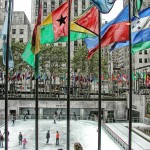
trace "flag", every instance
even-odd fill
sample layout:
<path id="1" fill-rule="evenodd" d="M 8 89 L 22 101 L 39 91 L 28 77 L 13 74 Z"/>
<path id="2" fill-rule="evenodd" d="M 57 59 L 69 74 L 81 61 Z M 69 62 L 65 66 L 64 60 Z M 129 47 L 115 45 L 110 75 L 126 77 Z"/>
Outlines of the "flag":
<path id="1" fill-rule="evenodd" d="M 98 35 L 98 14 L 99 12 L 97 8 L 95 6 L 94 8 L 92 4 L 89 8 L 89 10 L 84 13 L 80 16 L 78 18 L 75 22 L 75 23 L 84 28 L 85 28 L 90 31 L 93 32 L 93 33 Z"/>
<path id="2" fill-rule="evenodd" d="M 55 40 L 56 40 L 60 37 L 63 36 L 67 36 L 68 34 L 68 2 L 63 3 L 62 5 L 52 12 L 52 17 L 53 27 Z"/>
<path id="3" fill-rule="evenodd" d="M 52 44 L 56 42 L 63 42 L 68 42 L 68 36 L 62 36 L 56 41 L 55 38 L 53 28 L 52 12 L 42 21 L 41 26 L 41 44 Z M 70 40 L 73 41 L 90 37 L 94 37 L 96 35 L 94 34 L 88 30 L 76 24 L 75 21 L 77 21 L 77 19 L 73 21 L 72 21 L 70 25 Z M 32 67 L 35 68 L 35 64 L 33 60 L 34 60 L 35 55 L 34 54 L 32 50 L 31 52 L 31 42 L 28 42 L 28 43 L 23 54 L 22 55 L 22 59 L 26 62 Z M 57 7 L 56 11 L 58 9 Z M 88 12 L 88 9 L 87 10 Z"/>
<path id="4" fill-rule="evenodd" d="M 150 19 L 150 7 L 147 8 L 143 10 L 139 13 L 139 19 L 135 18 L 137 17 L 132 18 L 131 23 L 132 37 L 131 35 L 132 39 L 131 38 L 132 46 L 132 54 L 134 54 L 139 51 L 145 49 L 150 48 Z M 112 49 L 110 50 L 112 50 L 124 47 L 129 45 L 129 41 L 125 41 L 123 42 L 115 43 L 112 47 Z"/>
<path id="5" fill-rule="evenodd" d="M 146 75 L 146 86 L 149 86 L 150 84 L 150 74 L 148 72 Z"/>
<path id="6" fill-rule="evenodd" d="M 37 54 L 40 50 L 40 37 L 41 25 L 40 27 L 41 23 L 42 11 L 42 4 L 41 2 L 40 8 L 38 14 L 37 22 L 36 23 L 33 31 L 32 38 L 32 49 L 33 53 Z"/>
<path id="7" fill-rule="evenodd" d="M 6 39 L 7 34 L 8 22 L 8 12 L 7 12 L 4 23 L 2 29 L 1 33 L 1 37 L 3 41 L 2 48 L 3 60 L 3 64 L 6 65 L 6 54 L 7 42 L 6 44 L 7 38 Z M 12 55 L 12 51 L 10 47 L 9 49 L 9 55 L 8 62 L 9 60 L 8 65 L 9 68 L 14 68 L 14 64 Z M 12 10 L 12 5 L 11 7 L 11 12 Z M 11 23 L 11 18 L 10 20 L 10 25 Z"/>
<path id="8" fill-rule="evenodd" d="M 100 12 L 104 14 L 109 13 L 109 12 L 112 8 L 116 0 L 91 0 L 92 3 L 98 8 Z"/>
<path id="9" fill-rule="evenodd" d="M 26 77 L 26 80 L 30 79 L 30 73 L 28 73 Z"/>
<path id="10" fill-rule="evenodd" d="M 133 16 L 140 18 L 139 17 L 138 12 L 140 11 L 143 1 L 144 0 L 132 0 L 133 6 Z"/>
<path id="11" fill-rule="evenodd" d="M 101 29 L 101 37 L 102 35 L 101 41 L 101 45 L 102 47 L 107 46 L 112 43 L 117 42 L 125 41 L 129 39 L 129 34 L 128 17 L 129 9 L 127 5 L 119 14 L 118 16 L 111 21 L 104 25 Z M 99 45 L 99 41 L 98 37 L 93 37 L 95 38 L 89 38 L 85 39 L 85 42 L 88 49 L 88 59 L 92 58 L 91 57 L 95 52 L 97 50 Z"/>

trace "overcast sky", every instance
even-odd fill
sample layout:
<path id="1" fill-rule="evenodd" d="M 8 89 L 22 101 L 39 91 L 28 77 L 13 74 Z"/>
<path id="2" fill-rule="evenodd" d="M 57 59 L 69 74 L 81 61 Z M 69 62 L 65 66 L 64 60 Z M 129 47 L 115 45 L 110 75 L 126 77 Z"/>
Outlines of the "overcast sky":
<path id="1" fill-rule="evenodd" d="M 24 11 L 26 14 L 30 22 L 31 20 L 31 0 L 14 0 L 14 10 L 17 11 Z M 123 0 L 117 0 L 115 3 L 114 7 L 112 9 L 109 14 L 104 15 L 101 17 L 107 21 L 110 21 L 111 20 L 120 12 L 123 7 Z"/>

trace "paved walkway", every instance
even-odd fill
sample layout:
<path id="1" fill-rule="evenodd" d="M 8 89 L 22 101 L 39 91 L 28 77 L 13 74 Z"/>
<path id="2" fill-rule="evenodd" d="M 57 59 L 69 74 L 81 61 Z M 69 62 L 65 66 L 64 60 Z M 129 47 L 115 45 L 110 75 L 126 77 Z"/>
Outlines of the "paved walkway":
<path id="1" fill-rule="evenodd" d="M 127 127 L 126 128 L 125 124 L 117 123 L 107 123 L 109 124 L 105 124 L 113 131 L 126 143 L 128 143 L 128 137 L 129 131 Z M 149 142 L 138 135 L 136 133 L 132 132 L 132 146 L 133 150 L 150 150 L 150 144 Z"/>

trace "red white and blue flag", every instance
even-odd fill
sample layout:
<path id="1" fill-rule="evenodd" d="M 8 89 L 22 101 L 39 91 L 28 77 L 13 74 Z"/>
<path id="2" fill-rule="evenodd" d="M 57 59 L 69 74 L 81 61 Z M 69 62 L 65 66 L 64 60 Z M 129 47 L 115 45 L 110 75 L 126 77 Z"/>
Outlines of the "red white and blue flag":
<path id="1" fill-rule="evenodd" d="M 101 32 L 101 47 L 107 46 L 112 43 L 117 42 L 125 41 L 129 39 L 129 29 L 128 18 L 129 8 L 127 5 L 119 14 L 117 17 L 103 26 L 102 25 Z M 94 53 L 95 53 L 98 48 L 99 44 L 99 40 L 98 37 L 93 37 L 95 38 L 86 38 L 85 41 L 86 45 L 88 49 L 88 59 L 90 59 Z"/>

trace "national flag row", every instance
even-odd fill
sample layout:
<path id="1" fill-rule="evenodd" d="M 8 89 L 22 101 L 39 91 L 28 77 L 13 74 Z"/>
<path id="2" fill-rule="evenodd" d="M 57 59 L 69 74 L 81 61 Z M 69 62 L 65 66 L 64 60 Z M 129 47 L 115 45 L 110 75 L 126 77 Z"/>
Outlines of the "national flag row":
<path id="1" fill-rule="evenodd" d="M 39 53 L 40 49 L 40 44 L 52 44 L 56 42 L 68 42 L 68 1 L 67 1 L 60 6 L 49 14 L 42 22 L 41 19 L 41 15 L 42 11 L 41 10 L 42 6 L 40 9 L 36 24 L 34 30 L 32 38 L 32 42 L 29 42 L 22 56 L 23 60 L 25 61 L 34 68 L 35 66 L 35 54 Z M 89 51 L 88 58 L 90 58 L 94 54 L 98 47 L 99 43 L 97 35 L 99 34 L 98 31 L 99 26 L 98 23 L 98 8 L 101 12 L 106 13 L 110 11 L 115 2 L 115 0 L 110 1 L 102 0 L 92 0 L 95 6 L 91 5 L 84 13 L 71 22 L 70 29 L 70 41 L 75 41 L 81 39 L 85 39 L 86 44 Z M 128 16 L 129 12 L 129 8 L 127 5 L 120 13 L 118 16 L 111 21 L 104 25 L 101 30 L 101 46 L 103 47 L 116 42 L 120 42 L 127 41 L 129 38 L 129 24 L 128 20 L 129 20 Z M 142 0 L 141 0 L 139 6 L 139 3 L 134 3 L 133 7 L 137 6 L 136 7 L 135 11 L 139 11 L 142 4 Z M 141 17 L 141 15 L 138 16 Z"/>

